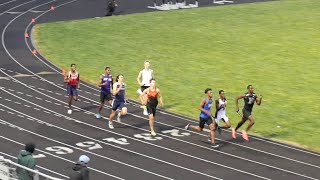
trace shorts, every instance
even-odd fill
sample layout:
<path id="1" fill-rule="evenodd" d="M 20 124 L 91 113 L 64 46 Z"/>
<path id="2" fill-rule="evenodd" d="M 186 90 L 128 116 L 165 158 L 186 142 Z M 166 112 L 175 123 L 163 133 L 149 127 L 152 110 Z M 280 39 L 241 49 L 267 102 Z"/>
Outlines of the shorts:
<path id="1" fill-rule="evenodd" d="M 225 115 L 221 115 L 217 116 L 217 118 L 215 120 L 218 125 L 219 125 L 220 120 L 224 120 L 222 121 L 227 122 L 229 121 L 229 118 Z"/>
<path id="2" fill-rule="evenodd" d="M 103 103 L 105 102 L 105 100 L 109 101 L 113 99 L 111 93 L 109 92 L 100 92 L 100 102 Z"/>
<path id="3" fill-rule="evenodd" d="M 152 114 L 154 117 L 156 113 L 156 110 L 157 104 L 153 105 L 154 104 L 148 104 L 147 102 L 147 109 L 148 115 L 150 115 Z"/>
<path id="4" fill-rule="evenodd" d="M 123 107 L 127 107 L 126 106 L 124 101 L 121 101 L 113 100 L 113 103 L 112 110 L 115 111 L 118 109 L 122 109 Z"/>
<path id="5" fill-rule="evenodd" d="M 203 129 L 205 124 L 209 125 L 208 126 L 213 123 L 213 122 L 211 117 L 205 118 L 201 118 L 200 116 L 199 127 Z"/>
<path id="6" fill-rule="evenodd" d="M 248 119 L 249 117 L 250 115 L 251 117 L 251 111 L 244 109 L 242 109 L 243 117 L 244 120 L 245 118 Z"/>
<path id="7" fill-rule="evenodd" d="M 70 96 L 78 96 L 77 87 L 78 86 L 67 85 L 67 95 Z"/>
<path id="8" fill-rule="evenodd" d="M 141 86 L 141 90 L 142 92 L 146 89 L 150 87 L 151 86 Z"/>

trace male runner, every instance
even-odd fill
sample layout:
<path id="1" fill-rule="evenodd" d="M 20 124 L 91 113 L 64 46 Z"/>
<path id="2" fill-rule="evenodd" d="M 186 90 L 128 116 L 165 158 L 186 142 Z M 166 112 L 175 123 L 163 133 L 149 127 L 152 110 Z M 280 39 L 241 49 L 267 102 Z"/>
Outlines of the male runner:
<path id="1" fill-rule="evenodd" d="M 111 106 L 112 106 L 112 96 L 111 92 L 113 84 L 113 79 L 111 74 L 111 70 L 110 67 L 106 67 L 105 70 L 105 74 L 102 74 L 100 77 L 98 84 L 99 87 L 101 87 L 100 94 L 100 103 L 101 103 L 98 109 L 98 114 L 97 112 L 96 117 L 97 119 L 101 118 L 101 111 L 105 103 L 105 101 L 106 99 Z"/>
<path id="2" fill-rule="evenodd" d="M 71 64 L 71 69 L 64 78 L 64 82 L 67 83 L 67 95 L 69 96 L 68 105 L 69 108 L 67 112 L 69 113 L 67 114 L 72 114 L 72 110 L 71 108 L 72 102 L 72 100 L 73 98 L 76 102 L 78 98 L 78 95 L 77 88 L 80 89 L 80 76 L 78 72 L 76 70 L 76 64 Z"/>
<path id="3" fill-rule="evenodd" d="M 216 145 L 214 138 L 214 132 L 216 124 L 213 122 L 211 116 L 212 116 L 211 109 L 213 101 L 213 96 L 212 89 L 210 88 L 208 88 L 203 92 L 208 96 L 201 100 L 199 108 L 200 112 L 200 117 L 199 126 L 195 126 L 188 124 L 185 128 L 187 131 L 190 127 L 193 130 L 200 132 L 203 131 L 204 126 L 206 123 L 209 127 L 211 135 L 211 147 L 215 148 L 219 148 L 221 146 L 217 144 Z"/>
<path id="4" fill-rule="evenodd" d="M 144 90 L 142 94 L 143 95 L 147 95 L 147 103 L 146 105 L 149 116 L 149 123 L 151 134 L 152 136 L 156 136 L 156 132 L 154 130 L 154 122 L 155 118 L 156 110 L 158 103 L 158 96 L 160 100 L 160 106 L 163 106 L 163 99 L 160 93 L 160 89 L 156 87 L 156 83 L 155 79 L 151 79 L 150 82 L 150 87 Z"/>
<path id="5" fill-rule="evenodd" d="M 236 110 L 237 114 L 239 112 L 238 101 L 240 99 L 244 99 L 244 106 L 242 110 L 242 115 L 243 113 L 242 119 L 235 128 L 232 128 L 232 136 L 235 140 L 236 138 L 236 131 L 249 119 L 250 122 L 249 123 L 246 129 L 242 131 L 242 136 L 247 142 L 249 139 L 247 133 L 254 124 L 255 122 L 253 117 L 251 114 L 253 107 L 255 101 L 258 104 L 256 105 L 261 105 L 262 99 L 262 95 L 258 98 L 256 94 L 254 93 L 254 89 L 252 85 L 248 85 L 247 88 L 248 92 L 247 92 L 244 94 L 237 97 L 236 98 Z"/>
<path id="6" fill-rule="evenodd" d="M 139 97 L 142 105 L 141 108 L 143 108 L 144 111 L 143 112 L 144 115 L 148 115 L 147 109 L 145 105 L 147 98 L 145 95 L 142 95 L 142 92 L 146 89 L 150 87 L 150 80 L 154 78 L 153 70 L 151 69 L 150 68 L 150 61 L 146 60 L 144 63 L 144 69 L 139 72 L 137 79 L 137 81 L 140 87 L 141 88 L 136 91 L 141 95 Z M 141 82 L 140 80 L 141 78 Z"/>
<path id="7" fill-rule="evenodd" d="M 125 88 L 126 90 L 126 86 L 124 82 L 124 76 L 121 74 L 119 74 L 116 78 L 116 83 L 113 84 L 113 86 L 112 93 L 115 97 L 112 108 L 112 111 L 109 118 L 109 127 L 110 129 L 114 129 L 113 122 L 112 122 L 117 110 L 118 108 L 119 110 L 117 118 L 117 121 L 120 121 L 120 116 L 126 115 L 127 113 L 127 108 L 125 104 L 126 93 Z"/>

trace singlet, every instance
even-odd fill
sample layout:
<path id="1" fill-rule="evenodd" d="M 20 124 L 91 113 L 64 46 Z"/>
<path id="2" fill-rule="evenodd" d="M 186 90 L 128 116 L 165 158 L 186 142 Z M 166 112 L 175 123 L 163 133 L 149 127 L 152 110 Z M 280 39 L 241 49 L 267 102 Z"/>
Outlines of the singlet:
<path id="1" fill-rule="evenodd" d="M 126 86 L 123 82 L 121 89 L 115 96 L 115 100 L 119 102 L 126 100 L 125 99 L 125 90 Z M 119 86 L 118 82 L 115 83 L 117 88 L 118 89 L 120 85 Z"/>
<path id="2" fill-rule="evenodd" d="M 216 112 L 216 117 L 226 115 L 226 108 L 227 102 L 226 98 L 224 99 L 219 98 L 219 99 L 216 100 L 216 103 L 218 106 L 219 111 Z M 221 105 L 222 105 L 225 104 L 225 108 L 223 108 L 219 109 Z"/>
<path id="3" fill-rule="evenodd" d="M 110 91 L 111 84 L 112 80 L 112 75 L 110 75 L 102 74 L 102 78 L 101 82 L 102 84 L 106 82 L 108 82 L 106 85 L 102 86 L 101 87 L 101 92 L 104 92 L 109 93 Z"/>
<path id="4" fill-rule="evenodd" d="M 151 105 L 157 105 L 158 103 L 158 95 L 159 93 L 157 92 L 157 88 L 156 88 L 152 91 L 149 87 L 147 95 L 148 99 L 148 102 L 147 103 Z"/>
<path id="5" fill-rule="evenodd" d="M 253 108 L 254 103 L 257 97 L 255 93 L 251 94 L 247 92 L 246 94 L 245 92 L 244 103 L 244 107 L 243 107 L 244 109 L 249 111 L 251 112 Z"/>
<path id="6" fill-rule="evenodd" d="M 143 86 L 150 86 L 150 81 L 152 78 L 152 74 L 153 70 L 149 69 L 148 70 L 144 69 L 142 71 L 142 82 Z"/>
<path id="7" fill-rule="evenodd" d="M 74 86 L 78 85 L 79 81 L 79 75 L 77 71 L 76 70 L 73 74 L 70 70 L 68 73 L 68 76 L 69 80 L 68 85 Z"/>
<path id="8" fill-rule="evenodd" d="M 213 100 L 211 99 L 206 98 L 206 102 L 203 106 L 203 110 L 204 109 L 208 111 L 210 111 L 212 106 Z M 203 118 L 208 118 L 211 116 L 209 116 L 205 113 L 201 111 L 200 113 L 200 117 Z"/>

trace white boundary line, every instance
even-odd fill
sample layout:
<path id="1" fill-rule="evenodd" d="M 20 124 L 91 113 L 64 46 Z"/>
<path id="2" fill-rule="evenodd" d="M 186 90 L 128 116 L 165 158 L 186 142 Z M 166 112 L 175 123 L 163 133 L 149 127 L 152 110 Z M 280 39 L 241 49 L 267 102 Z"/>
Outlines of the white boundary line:
<path id="1" fill-rule="evenodd" d="M 1 13 L 0 12 L 0 16 L 6 13 L 11 11 L 13 9 L 17 8 L 26 4 L 32 3 L 33 2 L 37 0 L 32 0 L 30 1 L 29 1 L 25 3 L 19 5 L 9 9 Z"/>
<path id="2" fill-rule="evenodd" d="M 70 160 L 56 155 L 52 154 L 37 148 L 36 150 L 39 152 L 49 155 L 56 158 L 61 159 L 68 162 L 75 164 L 76 162 Z M 89 167 L 87 168 L 89 169 L 99 173 L 112 177 L 117 179 L 124 180 L 124 179 L 102 171 Z M 2 136 L 0 136 L 0 138 L 4 139 L 11 142 L 18 144 L 22 146 L 25 146 L 25 144 L 21 143 L 6 137 Z M 2 120 L 0 119 L 0 121 L 4 121 Z M 7 123 L 6 121 L 3 122 Z"/>
<path id="3" fill-rule="evenodd" d="M 300 149 L 296 148 L 290 146 L 275 142 L 269 141 L 253 136 L 250 137 L 253 139 L 254 139 L 269 143 L 270 143 L 295 150 L 306 153 L 318 156 L 320 156 L 320 154 L 318 154 Z M 36 58 L 48 67 L 60 74 L 62 73 L 60 72 L 45 62 L 40 58 L 36 55 L 34 55 Z M 34 46 L 37 51 L 45 60 L 49 62 L 45 57 L 45 56 L 40 53 L 36 47 L 33 41 L 32 37 L 32 33 L 31 33 L 30 32 L 30 37 L 32 46 Z M 188 120 L 183 117 L 176 116 L 171 113 L 167 113 L 167 112 L 160 110 L 162 111 L 158 111 L 163 114 L 167 114 L 171 116 L 176 117 L 180 119 L 186 120 Z M 98 91 L 100 91 L 95 88 L 93 88 L 85 83 L 80 83 L 84 86 L 88 88 L 93 90 Z M 28 43 L 26 38 L 25 37 L 25 42 L 30 52 L 32 52 L 31 48 Z M 49 10 L 45 12 L 36 17 L 37 19 L 44 15 L 45 14 L 51 10 Z M 25 34 L 26 33 L 31 24 L 32 23 L 29 23 L 25 30 Z M 60 69 L 59 67 L 51 62 L 50 62 L 52 65 L 59 69 Z M 141 105 L 137 104 L 134 106 L 138 107 Z M 43 78 L 39 76 L 37 76 L 40 78 Z M 135 102 L 136 101 L 132 101 L 130 102 Z M 133 103 L 131 104 L 134 105 Z M 268 153 L 271 154 L 273 153 Z M 188 121 L 190 121 L 189 119 Z M 32 32 L 32 29 L 31 31 Z"/>
<path id="4" fill-rule="evenodd" d="M 11 3 L 11 2 L 15 2 L 17 0 L 13 0 L 0 4 L 0 6 L 1 6 Z"/>
<path id="5" fill-rule="evenodd" d="M 159 133 L 158 135 L 159 135 L 182 142 L 189 144 L 206 149 L 217 152 L 223 154 L 233 157 L 237 158 L 251 162 L 261 165 L 276 169 L 282 171 L 300 176 L 302 176 L 310 179 L 314 179 L 313 177 L 309 177 L 301 174 L 284 169 L 276 167 L 266 164 L 252 160 L 235 155 L 212 149 L 201 145 L 195 144 L 190 142 L 175 138 L 165 135 Z M 12 93 L 7 91 L 2 88 L 0 88 L 0 89 L 17 98 L 34 105 L 46 110 L 49 111 L 56 113 L 56 112 L 33 103 L 26 100 L 13 94 Z M 119 123 L 136 129 L 140 129 L 140 130 L 149 132 L 148 130 L 134 126 L 121 122 Z M 76 122 L 82 122 L 80 123 L 93 127 L 97 127 L 95 128 L 101 129 L 101 128 L 88 124 L 72 118 L 68 118 L 75 121 Z M 92 114 L 95 114 L 91 112 L 83 109 L 81 110 Z M 67 116 L 62 115 L 62 116 L 66 117 Z M 107 118 L 103 117 L 105 119 L 109 119 Z M 3 104 L 2 106 L 4 106 Z M 76 108 L 78 108 L 77 106 Z M 15 111 L 14 109 L 13 111 Z M 57 114 L 59 114 L 58 112 Z"/>
<path id="6" fill-rule="evenodd" d="M 36 165 L 37 168 L 42 169 L 46 171 L 60 176 L 65 178 L 70 179 L 68 176 L 64 175 L 59 173 L 43 167 L 38 165 Z M 4 155 L 13 159 L 17 159 L 17 157 L 15 157 L 9 154 L 3 153 L 5 152 L 0 152 L 0 154 Z"/>
<path id="7" fill-rule="evenodd" d="M 163 149 L 183 155 L 189 157 L 205 162 L 220 166 L 226 168 L 240 172 L 246 174 L 264 179 L 269 179 L 264 177 L 250 173 L 234 168 L 224 165 L 207 160 L 194 156 L 184 153 L 168 148 L 158 145 L 147 142 L 128 136 L 121 134 L 108 130 L 89 124 L 86 123 L 76 119 L 70 118 L 68 117 L 51 110 L 50 110 L 43 107 L 42 108 L 52 112 L 60 115 L 66 119 L 71 120 L 77 123 L 92 127 L 93 128 L 97 129 L 114 134 L 143 143 L 147 144 Z M 128 150 L 124 148 L 108 143 L 82 135 L 66 129 L 64 129 L 58 126 L 47 123 L 45 123 L 52 127 L 56 127 L 57 128 L 79 136 L 83 137 L 96 141 L 100 143 L 106 144 L 110 146 L 134 153 L 145 157 L 147 156 L 136 152 L 131 152 L 131 150 Z M 26 114 L 16 110 L 4 105 L 0 104 L 0 106 L 2 106 L 13 111 L 33 119 L 40 120 L 38 119 L 30 116 Z M 36 105 L 31 102 L 27 101 L 27 102 L 32 104 L 36 106 Z M 154 158 L 154 160 L 159 160 L 155 158 Z M 143 129 L 143 131 L 147 131 L 145 130 Z M 170 138 L 172 137 L 167 136 Z M 127 125 L 124 123 L 123 123 L 123 124 Z M 19 98 L 21 97 L 16 97 Z"/>

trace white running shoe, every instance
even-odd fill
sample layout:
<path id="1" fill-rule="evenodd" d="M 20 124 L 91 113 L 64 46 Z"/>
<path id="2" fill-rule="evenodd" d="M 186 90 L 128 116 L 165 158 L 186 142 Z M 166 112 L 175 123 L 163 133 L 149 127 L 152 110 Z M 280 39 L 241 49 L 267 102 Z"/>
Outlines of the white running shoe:
<path id="1" fill-rule="evenodd" d="M 189 123 L 185 126 L 185 130 L 188 130 L 190 125 L 192 124 L 190 123 Z"/>
<path id="2" fill-rule="evenodd" d="M 144 109 L 143 112 L 144 115 L 148 115 L 148 113 L 147 109 Z"/>
<path id="3" fill-rule="evenodd" d="M 139 94 L 142 94 L 142 92 L 140 88 L 137 90 L 138 95 Z"/>
<path id="4" fill-rule="evenodd" d="M 151 131 L 151 135 L 154 136 L 156 136 L 157 135 L 155 131 Z"/>
<path id="5" fill-rule="evenodd" d="M 120 122 L 121 122 L 121 117 L 120 119 L 121 113 L 121 111 L 119 111 L 117 117 L 117 121 Z"/>
<path id="6" fill-rule="evenodd" d="M 110 129 L 114 129 L 114 127 L 112 121 L 109 121 L 108 125 Z"/>
<path id="7" fill-rule="evenodd" d="M 98 113 L 95 115 L 97 119 L 100 119 L 101 118 L 101 114 L 99 113 Z"/>
<path id="8" fill-rule="evenodd" d="M 67 112 L 68 114 L 72 114 L 72 110 L 70 108 Z"/>

